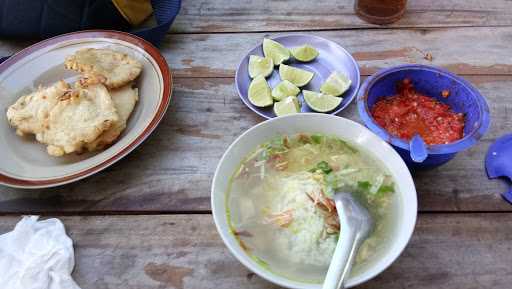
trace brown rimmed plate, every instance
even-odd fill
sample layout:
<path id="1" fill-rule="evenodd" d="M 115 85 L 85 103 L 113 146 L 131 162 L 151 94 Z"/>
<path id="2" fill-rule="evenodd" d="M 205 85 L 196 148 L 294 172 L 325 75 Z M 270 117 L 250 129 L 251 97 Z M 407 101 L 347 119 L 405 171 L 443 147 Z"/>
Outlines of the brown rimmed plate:
<path id="1" fill-rule="evenodd" d="M 72 182 L 96 173 L 118 161 L 142 143 L 156 127 L 165 113 L 170 101 L 172 90 L 172 78 L 170 70 L 165 59 L 156 48 L 146 41 L 136 36 L 123 32 L 104 30 L 91 30 L 61 35 L 35 44 L 14 55 L 0 65 L 0 184 L 14 187 L 29 188 L 51 187 Z M 49 85 L 61 79 L 72 83 L 78 78 L 77 74 L 64 68 L 63 63 L 66 56 L 86 47 L 99 48 L 109 48 L 127 53 L 143 63 L 143 71 L 136 82 L 139 92 L 139 100 L 127 124 L 127 128 L 113 145 L 101 152 L 68 155 L 61 157 L 51 157 L 46 152 L 46 147 L 36 141 L 33 136 L 19 137 L 8 123 L 5 113 L 9 105 L 15 102 L 18 97 L 35 89 L 40 85 Z"/>

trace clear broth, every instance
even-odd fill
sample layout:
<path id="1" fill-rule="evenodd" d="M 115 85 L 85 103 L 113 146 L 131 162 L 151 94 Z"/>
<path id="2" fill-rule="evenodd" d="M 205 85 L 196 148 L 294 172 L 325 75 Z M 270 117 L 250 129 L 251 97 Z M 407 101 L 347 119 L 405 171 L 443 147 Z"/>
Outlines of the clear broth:
<path id="1" fill-rule="evenodd" d="M 335 190 L 341 187 L 350 190 L 369 211 L 374 221 L 374 230 L 360 248 L 352 274 L 361 270 L 380 255 L 389 246 L 392 227 L 390 225 L 398 212 L 394 181 L 384 166 L 370 154 L 336 137 L 321 135 L 300 134 L 289 137 L 280 137 L 261 145 L 244 159 L 231 178 L 227 195 L 227 212 L 230 229 L 248 255 L 264 268 L 274 273 L 296 281 L 312 283 L 322 283 L 325 276 L 341 229 L 333 222 L 337 217 L 333 208 L 332 195 Z"/>

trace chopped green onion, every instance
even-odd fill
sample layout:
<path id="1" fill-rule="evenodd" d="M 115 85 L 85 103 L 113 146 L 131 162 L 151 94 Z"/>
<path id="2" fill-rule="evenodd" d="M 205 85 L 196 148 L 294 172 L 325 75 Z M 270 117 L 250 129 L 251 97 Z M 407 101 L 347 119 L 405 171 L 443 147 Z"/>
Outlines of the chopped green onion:
<path id="1" fill-rule="evenodd" d="M 392 185 L 382 185 L 377 192 L 377 194 L 384 194 L 394 192 L 394 186 Z"/>
<path id="2" fill-rule="evenodd" d="M 370 182 L 366 181 L 359 181 L 357 186 L 359 187 L 357 188 L 363 191 L 366 192 L 371 188 L 372 184 Z"/>
<path id="3" fill-rule="evenodd" d="M 324 174 L 328 174 L 333 171 L 329 164 L 325 161 L 322 161 L 318 163 L 317 164 L 313 169 L 309 170 L 311 172 L 315 172 L 320 171 L 324 173 Z"/>
<path id="4" fill-rule="evenodd" d="M 311 139 L 313 143 L 318 144 L 320 144 L 322 142 L 323 136 L 321 135 L 311 135 Z"/>

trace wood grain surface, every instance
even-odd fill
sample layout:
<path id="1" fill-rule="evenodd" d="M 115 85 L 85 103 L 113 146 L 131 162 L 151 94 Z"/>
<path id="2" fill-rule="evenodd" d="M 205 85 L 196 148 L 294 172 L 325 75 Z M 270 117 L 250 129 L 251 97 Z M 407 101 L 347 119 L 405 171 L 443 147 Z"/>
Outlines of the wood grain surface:
<path id="1" fill-rule="evenodd" d="M 171 212 L 208 211 L 210 207 L 210 185 L 215 168 L 224 151 L 234 139 L 247 129 L 263 120 L 243 105 L 235 91 L 232 78 L 189 78 L 177 80 L 171 107 L 160 125 L 145 143 L 124 159 L 102 172 L 78 182 L 55 188 L 40 190 L 22 190 L 3 187 L 0 196 L 0 213 L 49 213 L 64 212 L 68 213 L 131 212 Z M 483 158 L 490 143 L 497 137 L 509 131 L 512 126 L 512 105 L 510 91 L 512 76 L 468 76 L 489 102 L 492 118 L 491 128 L 482 140 L 474 147 L 457 155 L 455 159 L 443 166 L 433 170 L 416 173 L 414 177 L 418 193 L 420 211 L 510 211 L 512 207 L 502 200 L 499 193 L 506 190 L 505 182 L 498 180 L 488 180 L 483 167 Z M 359 121 L 354 103 L 339 115 Z"/>
<path id="2" fill-rule="evenodd" d="M 218 0 L 214 1 L 202 0 L 184 0 L 181 12 L 172 28 L 172 32 L 183 33 L 247 32 L 252 31 L 292 31 L 332 29 L 379 28 L 383 27 L 366 23 L 355 15 L 353 7 L 354 0 L 319 0 L 315 1 L 301 0 L 257 0 Z M 409 0 L 406 13 L 402 19 L 388 27 L 442 27 L 465 26 L 500 26 L 512 24 L 512 2 L 505 0 L 449 0 L 445 1 L 415 0 Z"/>
<path id="3" fill-rule="evenodd" d="M 467 28 L 400 29 L 372 30 L 352 30 L 312 32 L 308 34 L 320 36 L 337 42 L 353 55 L 358 62 L 362 75 L 369 75 L 380 69 L 404 63 L 415 63 L 430 64 L 444 67 L 455 73 L 477 75 L 512 74 L 512 58 L 508 47 L 512 40 L 512 27 L 469 27 Z M 169 35 L 165 40 L 162 51 L 174 72 L 175 77 L 233 77 L 239 63 L 246 53 L 254 47 L 261 44 L 262 38 L 283 35 L 278 33 L 255 33 L 239 34 L 228 33 L 226 34 L 197 34 Z M 427 60 L 427 53 L 432 54 L 432 61 Z"/>
<path id="4" fill-rule="evenodd" d="M 307 33 L 333 40 L 342 46 L 355 57 L 360 67 L 362 75 L 369 75 L 380 69 L 404 63 L 417 63 L 430 64 L 444 67 L 457 74 L 470 75 L 512 75 L 512 59 L 509 47 L 512 40 L 512 27 L 464 27 L 462 28 L 439 28 L 359 30 L 325 31 Z M 161 50 L 173 72 L 175 78 L 201 78 L 234 77 L 235 71 L 240 61 L 250 49 L 261 44 L 262 38 L 283 35 L 279 33 L 224 33 L 220 34 L 169 34 L 162 43 Z M 0 55 L 9 55 L 25 47 L 28 43 L 0 42 Z M 432 60 L 428 60 L 427 53 L 432 54 Z"/>
<path id="5" fill-rule="evenodd" d="M 234 73 L 242 57 L 264 38 L 291 33 L 307 33 L 334 40 L 353 54 L 360 66 L 363 78 L 382 68 L 405 63 L 421 63 L 441 66 L 462 75 L 476 86 L 488 101 L 491 113 L 491 129 L 476 146 L 459 154 L 446 165 L 433 170 L 414 173 L 420 212 L 415 232 L 408 247 L 395 263 L 375 279 L 358 287 L 362 289 L 463 289 L 509 289 L 512 285 L 512 207 L 499 196 L 510 184 L 500 180 L 488 180 L 483 167 L 483 158 L 488 147 L 497 137 L 512 131 L 512 51 L 512 2 L 508 0 L 410 0 L 404 19 L 387 26 L 377 26 L 363 22 L 354 13 L 352 0 L 260 0 L 183 0 L 182 10 L 160 48 L 175 76 L 175 90 L 170 108 L 156 131 L 135 151 L 108 169 L 76 183 L 50 189 L 24 190 L 0 186 L 0 234 L 12 229 L 21 214 L 57 215 L 64 222 L 75 245 L 76 265 L 73 277 L 83 289 L 141 289 L 278 288 L 243 267 L 229 252 L 217 234 L 210 212 L 210 184 L 218 161 L 229 144 L 244 131 L 263 120 L 243 105 L 234 88 Z M 10 55 L 35 42 L 0 39 L 0 56 Z M 339 115 L 359 121 L 354 103 Z"/>
<path id="6" fill-rule="evenodd" d="M 222 242 L 209 215 L 157 215 L 153 216 L 106 216 L 84 217 L 61 217 L 70 236 L 74 241 L 76 265 L 73 276 L 82 289 L 145 289 L 256 288 L 278 288 L 249 271 L 234 258 Z M 455 288 L 476 289 L 508 289 L 512 283 L 510 268 L 512 261 L 512 214 L 420 214 L 414 234 L 407 248 L 393 265 L 375 279 L 357 288 L 372 289 L 400 289 L 404 288 L 427 289 L 451 289 Z M 0 217 L 0 232 L 10 231 L 19 219 L 18 217 Z"/>

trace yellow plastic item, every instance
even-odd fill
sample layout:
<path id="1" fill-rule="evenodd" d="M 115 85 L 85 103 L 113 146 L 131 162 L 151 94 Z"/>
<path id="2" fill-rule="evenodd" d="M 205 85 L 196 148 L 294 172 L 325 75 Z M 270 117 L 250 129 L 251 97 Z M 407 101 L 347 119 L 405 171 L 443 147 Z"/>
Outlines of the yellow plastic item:
<path id="1" fill-rule="evenodd" d="M 153 12 L 152 6 L 150 0 L 112 0 L 113 3 L 119 11 L 124 18 L 131 24 L 135 26 L 140 24 L 150 16 Z"/>

